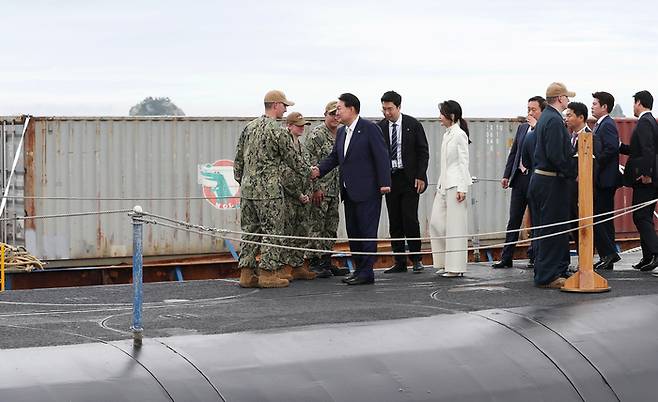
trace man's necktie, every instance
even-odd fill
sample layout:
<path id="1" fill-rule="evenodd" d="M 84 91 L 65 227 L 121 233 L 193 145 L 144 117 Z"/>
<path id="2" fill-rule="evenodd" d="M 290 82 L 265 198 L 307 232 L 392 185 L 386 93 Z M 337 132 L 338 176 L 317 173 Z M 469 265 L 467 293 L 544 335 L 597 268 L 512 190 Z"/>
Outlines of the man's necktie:
<path id="1" fill-rule="evenodd" d="M 594 126 L 593 130 L 591 131 L 596 132 L 597 130 L 599 125 L 598 121 Z"/>
<path id="2" fill-rule="evenodd" d="M 391 159 L 393 160 L 397 160 L 398 141 L 397 128 L 397 124 L 393 123 L 392 127 L 391 142 Z"/>

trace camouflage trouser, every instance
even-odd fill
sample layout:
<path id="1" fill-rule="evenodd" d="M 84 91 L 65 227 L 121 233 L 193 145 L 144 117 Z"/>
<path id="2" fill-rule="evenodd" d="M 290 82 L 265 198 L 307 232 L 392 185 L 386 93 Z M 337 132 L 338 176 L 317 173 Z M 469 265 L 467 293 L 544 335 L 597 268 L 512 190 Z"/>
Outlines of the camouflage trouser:
<path id="1" fill-rule="evenodd" d="M 243 232 L 254 233 L 262 233 L 276 235 L 283 234 L 283 217 L 285 206 L 283 198 L 260 200 L 251 200 L 242 198 L 241 201 L 241 227 Z M 281 255 L 282 253 L 280 248 L 265 246 L 261 246 L 242 242 L 238 268 L 249 267 L 263 269 L 268 271 L 272 271 L 280 269 L 282 264 Z M 281 244 L 282 239 L 265 236 L 244 235 L 243 238 L 245 240 L 275 244 Z M 261 257 L 260 263 L 257 267 L 256 257 L 260 251 Z"/>
<path id="2" fill-rule="evenodd" d="M 308 237 L 309 204 L 303 205 L 297 200 L 291 197 L 285 197 L 285 222 L 284 233 L 287 235 Z M 304 261 L 304 251 L 297 250 L 283 249 L 282 252 L 283 261 L 293 267 L 298 267 L 303 265 Z M 307 246 L 307 240 L 297 239 L 286 239 L 285 244 L 293 247 L 304 248 Z"/>
<path id="3" fill-rule="evenodd" d="M 320 237 L 335 238 L 337 235 L 337 230 L 339 222 L 339 214 L 338 210 L 339 202 L 339 198 L 337 197 L 325 197 L 319 207 L 312 205 L 311 209 L 309 225 L 309 237 Z M 308 248 L 327 250 L 332 250 L 335 243 L 333 240 L 310 240 L 307 244 Z M 311 252 L 307 252 L 306 255 L 308 258 L 319 257 L 326 254 Z"/>

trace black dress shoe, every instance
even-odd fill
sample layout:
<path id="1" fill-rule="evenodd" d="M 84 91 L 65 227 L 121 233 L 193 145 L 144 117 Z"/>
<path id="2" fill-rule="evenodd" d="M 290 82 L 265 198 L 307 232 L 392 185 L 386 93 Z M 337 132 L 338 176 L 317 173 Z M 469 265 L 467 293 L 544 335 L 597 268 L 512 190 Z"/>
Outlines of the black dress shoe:
<path id="1" fill-rule="evenodd" d="M 424 267 L 421 261 L 414 261 L 412 271 L 414 273 L 419 273 L 423 272 L 424 268 Z"/>
<path id="2" fill-rule="evenodd" d="M 350 275 L 340 280 L 344 283 L 346 283 L 351 280 L 357 278 L 357 274 L 356 276 L 355 273 L 351 273 Z"/>
<path id="3" fill-rule="evenodd" d="M 640 271 L 645 272 L 651 271 L 657 267 L 658 267 L 658 255 L 654 255 L 650 261 L 646 264 L 641 266 L 639 269 Z"/>
<path id="4" fill-rule="evenodd" d="M 527 265 L 526 266 L 527 269 L 534 269 L 534 261 L 529 261 Z"/>
<path id="5" fill-rule="evenodd" d="M 374 284 L 374 277 L 370 278 L 362 277 L 355 277 L 357 278 L 350 279 L 345 282 L 348 285 L 361 285 Z"/>
<path id="6" fill-rule="evenodd" d="M 407 268 L 405 265 L 396 263 L 394 266 L 384 271 L 385 274 L 396 273 L 400 273 L 407 272 Z"/>
<path id="7" fill-rule="evenodd" d="M 495 269 L 502 268 L 509 268 L 513 267 L 513 262 L 511 261 L 500 261 L 495 263 L 494 262 L 491 266 Z"/>
<path id="8" fill-rule="evenodd" d="M 643 257 L 637 264 L 633 265 L 632 266 L 633 269 L 637 269 L 638 270 L 644 265 L 651 261 L 651 258 L 647 258 Z"/>
<path id="9" fill-rule="evenodd" d="M 619 261 L 621 259 L 619 255 L 615 253 L 604 257 L 597 266 L 593 267 L 596 269 L 601 270 L 613 270 L 614 266 L 614 263 Z"/>
<path id="10" fill-rule="evenodd" d="M 329 269 L 332 275 L 335 276 L 344 276 L 350 274 L 350 270 L 347 268 L 342 268 L 336 267 L 332 265 Z"/>

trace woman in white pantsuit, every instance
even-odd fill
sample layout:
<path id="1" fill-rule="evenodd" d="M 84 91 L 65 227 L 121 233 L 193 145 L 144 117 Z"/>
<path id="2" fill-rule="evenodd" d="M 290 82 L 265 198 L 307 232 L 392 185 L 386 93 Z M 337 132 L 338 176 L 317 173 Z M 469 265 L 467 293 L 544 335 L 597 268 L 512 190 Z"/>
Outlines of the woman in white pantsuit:
<path id="1" fill-rule="evenodd" d="M 466 194 L 472 182 L 469 170 L 468 127 L 462 116 L 461 106 L 455 100 L 449 100 L 439 104 L 441 125 L 447 128 L 442 141 L 440 153 L 440 175 L 431 215 L 430 230 L 431 237 L 458 236 L 467 234 L 467 209 Z M 456 277 L 463 276 L 467 266 L 467 254 L 468 240 L 467 237 L 431 239 L 433 263 L 438 273 L 445 277 Z"/>

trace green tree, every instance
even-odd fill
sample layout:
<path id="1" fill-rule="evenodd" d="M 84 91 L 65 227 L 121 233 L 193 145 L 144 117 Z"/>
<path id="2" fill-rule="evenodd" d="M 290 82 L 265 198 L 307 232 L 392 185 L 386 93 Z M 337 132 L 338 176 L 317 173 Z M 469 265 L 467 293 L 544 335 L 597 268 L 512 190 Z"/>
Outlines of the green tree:
<path id="1" fill-rule="evenodd" d="M 130 108 L 129 115 L 132 116 L 185 116 L 183 110 L 178 107 L 167 97 L 158 97 L 156 98 L 148 97 L 136 105 Z"/>

